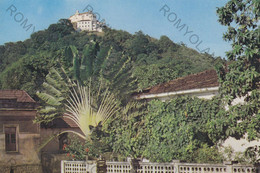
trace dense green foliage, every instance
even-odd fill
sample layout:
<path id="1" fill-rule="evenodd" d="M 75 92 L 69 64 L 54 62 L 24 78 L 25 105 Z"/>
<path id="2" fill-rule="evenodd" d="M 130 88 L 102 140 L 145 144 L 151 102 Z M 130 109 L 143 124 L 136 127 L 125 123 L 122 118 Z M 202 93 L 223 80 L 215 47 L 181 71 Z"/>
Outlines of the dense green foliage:
<path id="1" fill-rule="evenodd" d="M 114 154 L 121 157 L 144 157 L 152 161 L 159 162 L 169 162 L 175 159 L 185 160 L 189 162 L 206 163 L 221 163 L 225 160 L 229 161 L 235 159 L 242 163 L 255 162 L 257 157 L 254 157 L 256 153 L 252 152 L 252 148 L 249 148 L 246 153 L 234 153 L 231 148 L 227 148 L 222 152 L 218 151 L 218 141 L 224 140 L 230 136 L 229 130 L 235 124 L 230 119 L 224 108 L 224 106 L 219 98 L 215 98 L 212 100 L 202 100 L 197 98 L 183 97 L 177 97 L 167 102 L 163 102 L 158 100 L 154 100 L 146 104 L 134 102 L 130 103 L 119 112 L 119 115 L 114 118 L 95 134 L 91 135 L 92 140 L 86 142 L 85 147 L 91 149 L 88 155 L 92 157 L 96 157 L 99 155 L 106 156 L 107 151 L 110 155 Z M 66 150 L 71 153 L 80 153 L 79 155 L 84 158 L 84 149 L 73 144 Z"/>
<path id="2" fill-rule="evenodd" d="M 118 154 L 125 157 L 130 156 L 134 158 L 139 157 L 144 157 L 152 161 L 163 162 L 168 162 L 177 159 L 185 160 L 191 162 L 222 162 L 224 157 L 217 149 L 217 142 L 221 139 L 227 138 L 226 132 L 227 128 L 222 129 L 216 125 L 224 124 L 227 117 L 225 113 L 224 108 L 220 106 L 220 101 L 217 97 L 210 101 L 202 100 L 197 98 L 183 97 L 178 97 L 168 102 L 164 102 L 156 100 L 146 103 L 130 102 L 113 118 L 101 129 L 97 128 L 96 133 L 91 135 L 91 139 L 86 142 L 85 147 L 91 149 L 89 155 L 93 157 L 100 155 L 104 156 L 106 152 Z M 84 151 L 82 147 L 77 147 L 73 144 L 67 149 L 71 154 L 75 153 L 79 153 L 80 157 L 84 158 Z"/>
<path id="3" fill-rule="evenodd" d="M 221 85 L 221 96 L 226 99 L 216 98 L 209 101 L 186 97 L 177 97 L 167 102 L 163 102 L 156 100 L 146 103 L 133 102 L 130 95 L 145 88 L 183 76 L 212 68 L 216 64 L 223 61 L 219 58 L 216 59 L 207 54 L 201 54 L 182 45 L 173 43 L 168 37 L 163 36 L 158 40 L 139 32 L 132 34 L 107 28 L 103 33 L 75 32 L 67 20 L 60 20 L 59 23 L 50 25 L 48 29 L 32 34 L 31 38 L 23 42 L 7 43 L 0 47 L 0 89 L 23 89 L 33 96 L 39 90 L 38 97 L 42 100 L 40 114 L 37 118 L 37 122 L 49 122 L 63 114 L 64 110 L 64 100 L 69 94 L 67 89 L 73 86 L 72 81 L 77 81 L 80 85 L 93 86 L 93 92 L 101 92 L 107 88 L 116 96 L 121 107 L 116 116 L 112 117 L 104 127 L 94 127 L 90 138 L 83 145 L 74 139 L 65 150 L 72 156 L 80 160 L 85 159 L 85 154 L 95 158 L 107 152 L 115 153 L 123 156 L 144 157 L 153 161 L 163 162 L 180 159 L 192 162 L 222 162 L 225 158 L 216 149 L 218 142 L 231 136 L 239 138 L 247 132 L 250 140 L 259 137 L 260 106 L 259 85 L 259 25 L 259 1 L 255 0 L 244 1 L 240 0 L 232 0 L 224 7 L 217 10 L 222 24 L 229 26 L 229 30 L 223 38 L 233 42 L 233 50 L 226 54 L 231 62 L 227 68 L 219 68 L 219 74 Z M 228 112 L 224 109 L 225 102 L 231 103 L 233 99 L 244 96 L 247 104 L 231 106 Z M 246 154 L 249 158 L 257 155 L 249 149 Z M 232 22 L 239 24 L 239 28 L 232 27 Z"/>
<path id="4" fill-rule="evenodd" d="M 75 32 L 70 24 L 67 20 L 63 19 L 56 24 L 50 25 L 48 29 L 31 34 L 31 38 L 22 42 L 12 43 L 6 43 L 0 46 L 0 89 L 24 89 L 35 98 L 36 91 L 40 89 L 43 82 L 51 67 L 57 67 L 60 63 L 68 73 L 72 72 L 71 68 L 80 65 L 80 70 L 74 73 L 74 77 L 80 77 L 85 81 L 90 79 L 95 80 L 100 77 L 103 78 L 104 85 L 113 85 L 114 91 L 118 91 L 121 97 L 129 95 L 135 91 L 141 90 L 159 83 L 171 80 L 181 76 L 202 71 L 206 69 L 213 68 L 214 64 L 219 62 L 220 59 L 216 59 L 206 54 L 201 54 L 187 47 L 173 43 L 168 37 L 163 36 L 158 40 L 150 37 L 139 31 L 133 35 L 126 32 L 109 29 L 105 29 L 104 33 Z M 111 51 L 109 58 L 107 55 L 109 50 Z M 75 52 L 70 52 L 72 48 Z"/>
<path id="5" fill-rule="evenodd" d="M 228 26 L 228 30 L 224 35 L 224 40 L 232 42 L 232 50 L 227 53 L 227 57 L 232 62 L 226 67 L 219 68 L 219 75 L 221 87 L 220 91 L 226 103 L 231 104 L 234 99 L 241 98 L 245 101 L 243 104 L 237 104 L 229 107 L 229 113 L 230 117 L 234 122 L 231 135 L 241 137 L 246 133 L 248 134 L 248 139 L 251 140 L 259 138 L 260 126 L 260 89 L 259 91 L 260 83 L 260 30 L 259 22 L 260 14 L 260 0 L 231 0 L 223 7 L 218 9 L 217 12 L 219 16 L 219 22 L 223 25 Z"/>
<path id="6" fill-rule="evenodd" d="M 72 33 L 73 29 L 67 21 L 68 20 L 60 20 L 59 23 L 50 25 L 48 29 L 44 31 L 40 31 L 31 35 L 31 38 L 24 41 L 25 42 L 10 43 L 6 43 L 0 46 L 0 87 L 3 89 L 22 89 L 27 91 L 31 95 L 35 97 L 35 93 L 41 86 L 45 79 L 45 77 L 48 73 L 50 68 L 57 65 L 56 57 L 59 57 L 61 54 L 61 48 L 64 46 L 60 43 L 66 44 L 61 39 Z"/>
<path id="7" fill-rule="evenodd" d="M 133 113 L 112 123 L 113 125 L 106 130 L 110 133 L 112 140 L 114 152 L 119 153 L 125 156 L 140 157 L 144 157 L 153 161 L 164 162 L 170 161 L 174 159 L 181 159 L 189 161 L 196 161 L 197 157 L 195 155 L 197 150 L 205 145 L 210 146 L 214 146 L 218 140 L 226 136 L 223 130 L 211 125 L 216 121 L 220 121 L 225 118 L 225 114 L 220 113 L 225 111 L 220 105 L 219 99 L 215 99 L 212 101 L 207 101 L 196 98 L 184 97 L 179 97 L 168 102 L 164 102 L 156 100 L 149 102 L 147 110 L 137 106 L 138 110 L 145 110 L 137 113 Z M 120 123 L 120 128 L 115 124 L 113 123 Z"/>
<path id="8" fill-rule="evenodd" d="M 71 137 L 70 140 L 69 145 L 65 144 L 63 148 L 68 154 L 77 160 L 85 160 L 87 155 L 89 160 L 90 159 L 99 158 L 100 155 L 105 155 L 103 154 L 111 151 L 111 147 L 107 141 L 105 141 L 109 138 L 107 138 L 108 134 L 102 131 L 102 126 L 98 126 L 92 129 L 91 139 L 85 141 L 81 140 L 76 136 Z"/>

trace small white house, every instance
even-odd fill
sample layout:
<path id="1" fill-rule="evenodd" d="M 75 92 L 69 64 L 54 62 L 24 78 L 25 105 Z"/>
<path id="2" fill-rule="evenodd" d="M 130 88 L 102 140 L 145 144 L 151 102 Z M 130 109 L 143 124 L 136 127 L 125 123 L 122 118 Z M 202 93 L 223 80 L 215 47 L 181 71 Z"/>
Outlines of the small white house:
<path id="1" fill-rule="evenodd" d="M 72 23 L 74 28 L 81 31 L 89 31 L 102 32 L 102 29 L 101 24 L 97 19 L 96 15 L 91 11 L 83 13 L 79 13 L 78 9 L 76 12 L 76 13 L 69 18 L 70 22 Z"/>
<path id="2" fill-rule="evenodd" d="M 150 88 L 146 89 L 141 93 L 135 94 L 135 99 L 140 100 L 144 99 L 148 100 L 157 99 L 164 101 L 166 101 L 177 96 L 182 95 L 187 95 L 197 97 L 203 99 L 212 99 L 212 97 L 218 95 L 219 91 L 219 87 L 218 78 L 216 71 L 212 69 L 195 74 L 193 74 L 170 81 L 165 83 L 159 84 Z M 221 144 L 224 148 L 225 147 L 231 146 L 235 152 L 245 152 L 246 148 L 260 144 L 260 141 L 257 140 L 249 142 L 245 139 L 236 140 L 235 138 L 230 137 Z M 243 98 L 238 98 L 233 101 L 232 105 L 233 104 L 237 104 L 243 102 Z"/>

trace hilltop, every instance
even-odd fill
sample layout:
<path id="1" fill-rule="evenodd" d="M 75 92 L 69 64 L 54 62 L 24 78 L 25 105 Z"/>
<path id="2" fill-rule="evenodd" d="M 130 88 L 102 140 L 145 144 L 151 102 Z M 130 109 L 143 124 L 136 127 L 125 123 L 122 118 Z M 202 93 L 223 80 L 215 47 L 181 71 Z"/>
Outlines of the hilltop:
<path id="1" fill-rule="evenodd" d="M 76 47 L 81 58 L 84 48 L 93 41 L 98 44 L 97 52 L 97 56 L 89 57 L 94 63 L 90 64 L 92 69 L 103 68 L 102 75 L 106 80 L 117 80 L 116 85 L 130 92 L 135 92 L 155 85 L 164 82 L 193 73 L 199 72 L 213 68 L 218 63 L 223 61 L 220 57 L 215 58 L 208 54 L 202 54 L 182 44 L 177 44 L 173 42 L 166 36 L 162 36 L 158 39 L 153 38 L 140 31 L 132 34 L 125 31 L 106 28 L 102 33 L 88 32 L 76 32 L 70 22 L 65 19 L 61 19 L 58 23 L 49 25 L 48 29 L 33 33 L 29 39 L 22 41 L 6 43 L 0 46 L 0 89 L 21 89 L 26 91 L 34 97 L 36 91 L 40 88 L 51 67 L 55 67 L 70 60 L 64 59 L 65 48 L 72 45 Z M 109 49 L 111 49 L 111 53 L 109 59 L 101 66 L 96 63 L 102 63 L 106 57 Z M 126 78 L 121 75 L 125 73 L 131 79 L 131 83 L 126 81 Z M 101 74 L 100 72 L 96 73 L 93 72 L 92 77 L 94 78 Z M 114 79 L 115 75 L 120 71 L 120 76 Z"/>

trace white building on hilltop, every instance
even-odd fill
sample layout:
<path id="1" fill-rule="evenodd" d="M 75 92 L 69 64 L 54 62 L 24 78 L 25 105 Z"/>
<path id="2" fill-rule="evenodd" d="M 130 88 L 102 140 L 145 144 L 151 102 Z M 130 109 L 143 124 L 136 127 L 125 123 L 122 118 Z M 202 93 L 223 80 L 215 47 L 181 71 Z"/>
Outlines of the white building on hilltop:
<path id="1" fill-rule="evenodd" d="M 72 23 L 74 28 L 83 31 L 89 31 L 102 32 L 102 27 L 100 26 L 101 24 L 97 19 L 95 14 L 91 11 L 83 13 L 79 13 L 78 9 L 76 12 L 76 13 L 69 18 L 70 22 Z"/>

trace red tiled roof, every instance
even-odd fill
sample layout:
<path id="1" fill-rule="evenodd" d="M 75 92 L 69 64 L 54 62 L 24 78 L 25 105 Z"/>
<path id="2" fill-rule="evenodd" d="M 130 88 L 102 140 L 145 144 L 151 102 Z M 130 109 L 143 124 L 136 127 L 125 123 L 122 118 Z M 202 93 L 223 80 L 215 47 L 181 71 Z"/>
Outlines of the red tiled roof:
<path id="1" fill-rule="evenodd" d="M 196 74 L 192 74 L 184 77 L 178 78 L 162 84 L 159 84 L 150 88 L 145 90 L 143 93 L 139 93 L 138 95 L 140 96 L 142 94 L 148 95 L 149 94 L 156 94 L 170 92 L 182 91 L 184 90 L 197 89 L 213 87 L 215 87 L 219 86 L 217 73 L 216 72 L 213 68 L 212 70 L 207 70 Z"/>
<path id="2" fill-rule="evenodd" d="M 62 118 L 70 127 L 74 128 L 78 128 L 78 125 L 73 121 L 65 116 L 62 117 Z"/>
<path id="3" fill-rule="evenodd" d="M 17 99 L 17 102 L 35 103 L 35 101 L 27 94 L 28 93 L 22 90 L 0 90 L 0 99 Z"/>
<path id="4" fill-rule="evenodd" d="M 63 116 L 64 117 L 54 119 L 52 123 L 53 123 L 52 126 L 52 128 L 78 128 L 78 126 L 71 120 Z"/>

